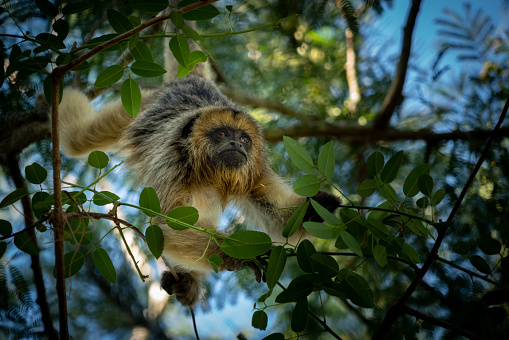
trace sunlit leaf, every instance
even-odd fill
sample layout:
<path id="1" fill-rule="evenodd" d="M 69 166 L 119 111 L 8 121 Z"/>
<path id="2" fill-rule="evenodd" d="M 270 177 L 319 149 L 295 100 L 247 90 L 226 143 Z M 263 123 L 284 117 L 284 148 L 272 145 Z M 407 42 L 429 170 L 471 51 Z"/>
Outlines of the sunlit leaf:
<path id="1" fill-rule="evenodd" d="M 145 187 L 142 191 L 140 195 L 139 203 L 140 207 L 154 211 L 156 213 L 160 213 L 161 210 L 160 203 L 159 199 L 156 192 L 155 191 L 152 187 Z M 152 217 L 156 215 L 155 214 L 146 210 L 142 209 L 142 212 L 148 216 Z"/>
<path id="2" fill-rule="evenodd" d="M 293 188 L 296 194 L 307 197 L 312 197 L 319 193 L 320 185 L 321 182 L 316 176 L 311 174 L 307 174 L 297 179 L 293 184 Z"/>
<path id="3" fill-rule="evenodd" d="M 187 206 L 183 206 L 175 208 L 169 212 L 167 216 L 171 218 L 190 225 L 194 225 L 199 219 L 199 213 L 197 209 L 193 207 Z M 175 221 L 170 221 L 172 220 L 167 219 L 167 223 L 172 229 L 179 230 L 183 230 L 189 228 Z"/>
<path id="4" fill-rule="evenodd" d="M 334 176 L 335 163 L 334 146 L 332 140 L 322 147 L 317 162 L 317 166 L 320 172 L 325 178 L 330 179 Z"/>
<path id="5" fill-rule="evenodd" d="M 283 136 L 283 140 L 285 148 L 292 162 L 296 166 L 301 170 L 308 173 L 312 171 L 314 167 L 314 165 L 311 157 L 305 148 L 295 140 L 287 136 Z"/>
<path id="6" fill-rule="evenodd" d="M 99 206 L 103 206 L 107 204 L 114 203 L 114 202 L 119 200 L 120 198 L 115 194 L 111 192 L 107 191 L 100 191 L 102 192 L 95 193 L 93 197 L 93 203 Z"/>
<path id="7" fill-rule="evenodd" d="M 330 227 L 322 223 L 314 222 L 304 222 L 303 225 L 306 231 L 313 236 L 317 238 L 324 239 L 330 239 L 335 238 L 338 233 L 338 230 Z"/>
<path id="8" fill-rule="evenodd" d="M 96 168 L 101 169 L 106 168 L 109 162 L 109 158 L 104 152 L 100 151 L 94 151 L 89 154 L 88 160 L 88 164 L 93 167 Z"/>
<path id="9" fill-rule="evenodd" d="M 140 76 L 145 77 L 155 77 L 163 75 L 166 71 L 164 68 L 157 64 L 152 62 L 146 61 L 135 61 L 130 67 L 133 73 Z"/>
<path id="10" fill-rule="evenodd" d="M 190 51 L 188 42 L 186 38 L 182 35 L 178 35 L 171 38 L 169 43 L 169 47 L 173 55 L 179 64 L 180 64 L 184 67 L 188 67 L 190 56 Z"/>
<path id="11" fill-rule="evenodd" d="M 108 67 L 99 74 L 94 84 L 94 86 L 98 87 L 100 88 L 109 86 L 115 83 L 121 79 L 123 75 L 124 71 L 123 67 L 119 65 L 113 65 Z"/>
<path id="12" fill-rule="evenodd" d="M 219 270 L 219 266 L 224 263 L 223 259 L 218 255 L 217 254 L 213 254 L 207 259 L 213 270 L 214 270 L 217 274 Z"/>
<path id="13" fill-rule="evenodd" d="M 221 249 L 228 255 L 240 259 L 250 259 L 264 254 L 270 250 L 272 242 L 269 236 L 263 232 L 255 231 L 241 231 L 231 235 L 226 239 L 225 239 L 221 245 Z"/>
<path id="14" fill-rule="evenodd" d="M 121 87 L 121 99 L 124 110 L 131 116 L 134 118 L 139 111 L 141 107 L 141 92 L 137 82 L 130 78 L 124 81 Z"/>
<path id="15" fill-rule="evenodd" d="M 299 206 L 288 220 L 282 232 L 282 236 L 286 238 L 288 238 L 292 236 L 298 229 L 301 226 L 308 207 L 309 206 L 309 202 L 305 202 Z"/>

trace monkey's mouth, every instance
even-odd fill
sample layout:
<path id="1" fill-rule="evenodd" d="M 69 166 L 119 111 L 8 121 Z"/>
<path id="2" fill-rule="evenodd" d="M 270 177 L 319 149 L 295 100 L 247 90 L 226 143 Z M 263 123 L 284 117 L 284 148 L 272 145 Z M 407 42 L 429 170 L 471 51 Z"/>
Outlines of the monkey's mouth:
<path id="1" fill-rule="evenodd" d="M 236 149 L 228 149 L 230 150 L 225 150 L 218 154 L 217 161 L 224 165 L 228 168 L 237 168 L 247 163 L 247 155 L 244 151 Z"/>

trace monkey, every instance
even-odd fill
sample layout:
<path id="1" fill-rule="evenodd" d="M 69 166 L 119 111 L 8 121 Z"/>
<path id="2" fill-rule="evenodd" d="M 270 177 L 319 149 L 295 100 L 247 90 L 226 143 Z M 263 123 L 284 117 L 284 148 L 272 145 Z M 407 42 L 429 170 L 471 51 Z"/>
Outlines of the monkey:
<path id="1" fill-rule="evenodd" d="M 94 110 L 85 94 L 75 89 L 66 89 L 59 107 L 60 141 L 64 154 L 75 157 L 84 156 L 95 150 L 118 152 L 140 182 L 154 188 L 160 200 L 162 215 L 179 206 L 194 206 L 199 214 L 198 227 L 217 230 L 219 219 L 226 205 L 234 203 L 248 220 L 275 239 L 282 239 L 281 232 L 294 209 L 279 209 L 287 207 L 295 207 L 305 202 L 306 198 L 295 194 L 289 185 L 271 169 L 266 145 L 261 127 L 251 115 L 237 108 L 236 104 L 222 94 L 214 83 L 203 78 L 191 75 L 165 84 L 160 91 L 144 91 L 142 97 L 142 108 L 134 119 L 125 112 L 119 100 L 106 105 L 98 113 Z M 200 280 L 213 270 L 207 260 L 213 253 L 219 255 L 223 260 L 220 270 L 237 270 L 246 266 L 253 271 L 258 282 L 264 279 L 262 271 L 253 262 L 230 257 L 206 234 L 192 229 L 174 230 L 165 224 L 164 219 L 152 220 L 161 226 L 164 237 L 163 255 L 169 259 L 178 276 L 178 280 L 167 270 L 161 276 L 161 287 L 185 306 L 194 306 L 200 297 Z M 334 195 L 321 190 L 313 199 L 332 212 L 339 206 L 340 200 Z M 323 221 L 310 205 L 305 215 L 305 220 Z M 302 226 L 294 238 L 300 238 L 304 232 Z"/>

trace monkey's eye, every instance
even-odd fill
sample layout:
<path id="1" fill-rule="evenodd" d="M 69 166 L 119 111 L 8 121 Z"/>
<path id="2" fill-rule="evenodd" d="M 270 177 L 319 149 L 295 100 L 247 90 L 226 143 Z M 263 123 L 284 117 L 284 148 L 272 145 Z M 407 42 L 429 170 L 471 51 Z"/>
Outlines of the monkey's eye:
<path id="1" fill-rule="evenodd" d="M 217 135 L 219 138 L 223 138 L 227 137 L 228 134 L 227 133 L 225 130 L 219 130 L 217 131 Z"/>
<path id="2" fill-rule="evenodd" d="M 247 136 L 241 136 L 240 139 L 241 142 L 245 144 L 249 144 L 251 141 L 249 137 Z"/>

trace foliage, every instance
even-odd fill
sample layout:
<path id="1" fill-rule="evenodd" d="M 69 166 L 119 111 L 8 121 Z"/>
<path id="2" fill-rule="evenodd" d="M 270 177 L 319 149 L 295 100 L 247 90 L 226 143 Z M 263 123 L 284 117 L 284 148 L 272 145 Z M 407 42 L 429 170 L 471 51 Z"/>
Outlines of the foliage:
<path id="1" fill-rule="evenodd" d="M 89 155 L 87 168 L 64 159 L 63 172 L 75 173 L 79 184 L 63 183 L 63 203 L 66 212 L 64 274 L 79 292 L 71 294 L 72 307 L 84 316 L 88 287 L 72 281 L 72 277 L 81 277 L 104 292 L 112 291 L 118 309 L 135 320 L 132 324 L 119 317 L 111 322 L 125 328 L 141 324 L 161 336 L 160 315 L 146 321 L 148 287 L 132 281 L 134 270 L 142 282 L 150 281 L 153 271 L 140 263 L 140 258 L 160 259 L 164 244 L 161 227 L 152 222 L 156 217 L 165 219 L 168 226 L 179 231 L 189 228 L 205 233 L 231 257 L 255 261 L 266 274 L 266 286 L 255 288 L 244 270 L 238 274 L 239 279 L 220 283 L 226 292 L 244 291 L 255 302 L 251 323 L 254 328 L 271 332 L 266 339 L 281 339 L 298 335 L 366 337 L 375 334 L 390 312 L 390 306 L 402 296 L 423 267 L 441 233 L 448 232 L 433 265 L 387 336 L 394 339 L 440 336 L 451 340 L 460 336 L 501 339 L 507 336 L 508 241 L 509 157 L 507 137 L 492 148 L 456 218 L 444 223 L 485 143 L 481 140 L 428 141 L 427 145 L 406 142 L 352 143 L 321 138 L 294 139 L 288 136 L 271 150 L 277 172 L 294 178 L 294 192 L 310 199 L 296 209 L 282 230 L 283 243 L 274 242 L 261 231 L 236 230 L 228 236 L 194 226 L 199 217 L 195 207 L 180 207 L 163 216 L 155 189 L 146 187 L 133 198 L 119 188 L 130 185 L 125 178 L 115 179 L 120 163 L 97 150 Z M 287 1 L 247 1 L 223 7 L 208 5 L 182 15 L 174 6 L 167 17 L 175 29 L 145 36 L 138 33 L 119 39 L 121 35 L 145 23 L 169 5 L 167 1 L 93 2 L 53 2 L 41 0 L 31 3 L 16 0 L 0 7 L 0 22 L 38 20 L 47 31 L 5 32 L 0 51 L 8 66 L 0 69 L 2 86 L 1 114 L 28 109 L 37 83 L 50 103 L 56 67 L 67 69 L 59 90 L 76 81 L 118 91 L 125 110 L 134 117 L 141 108 L 141 86 L 155 84 L 165 72 L 161 50 L 169 50 L 178 63 L 177 77 L 185 77 L 199 64 L 213 57 L 224 69 L 224 82 L 231 87 L 227 79 L 236 79 L 235 88 L 251 88 L 251 94 L 284 103 L 288 109 L 300 111 L 298 115 L 277 115 L 263 107 L 252 111 L 271 130 L 294 124 L 312 125 L 316 121 L 354 123 L 362 127 L 374 119 L 393 74 L 377 53 L 359 54 L 358 78 L 364 91 L 356 113 L 342 105 L 349 97 L 345 72 L 345 28 L 356 32 L 358 45 L 371 38 L 363 29 L 370 21 L 358 19 L 355 8 L 368 3 L 380 14 L 382 7 L 379 1 L 302 1 L 290 6 Z M 442 39 L 440 49 L 429 69 L 415 67 L 415 89 L 405 94 L 404 103 L 420 103 L 425 109 L 413 111 L 399 105 L 395 128 L 423 126 L 431 129 L 486 129 L 496 124 L 502 102 L 508 96 L 507 32 L 497 33 L 489 15 L 466 4 L 462 14 L 447 9 L 436 20 Z M 35 228 L 38 237 L 50 244 L 47 221 L 55 208 L 49 146 L 43 142 L 25 151 L 24 174 L 28 188 L 8 189 L 1 199 L 0 208 L 7 217 L 0 219 L 0 261 L 10 261 L 14 252 L 43 257 L 49 249 L 40 249 L 26 231 Z M 42 324 L 27 281 L 14 265 L 0 271 L 1 332 L 37 338 Z M 342 196 L 343 206 L 333 215 L 311 198 L 322 188 Z M 37 222 L 24 227 L 9 213 L 28 197 Z M 452 55 L 460 62 L 478 63 L 480 72 L 454 77 L 445 59 Z M 138 254 L 124 233 L 129 228 L 146 242 L 145 254 Z M 324 224 L 302 220 L 310 204 L 324 220 Z M 114 225 L 98 227 L 89 221 L 93 216 L 112 219 Z M 301 226 L 312 236 L 309 240 L 292 238 Z M 214 255 L 207 259 L 216 273 L 222 260 Z M 46 264 L 47 281 L 57 275 L 56 267 Z M 102 52 L 92 52 L 97 45 L 109 44 Z M 119 242 L 125 246 L 128 256 L 117 249 Z M 182 1 L 180 9 L 194 2 Z M 255 34 L 236 34 L 249 29 Z M 120 220 L 119 212 L 128 216 Z"/>

